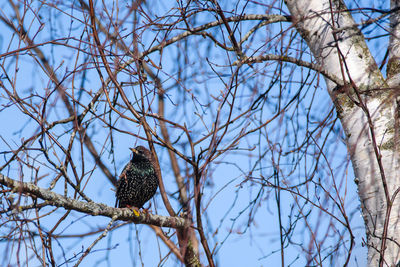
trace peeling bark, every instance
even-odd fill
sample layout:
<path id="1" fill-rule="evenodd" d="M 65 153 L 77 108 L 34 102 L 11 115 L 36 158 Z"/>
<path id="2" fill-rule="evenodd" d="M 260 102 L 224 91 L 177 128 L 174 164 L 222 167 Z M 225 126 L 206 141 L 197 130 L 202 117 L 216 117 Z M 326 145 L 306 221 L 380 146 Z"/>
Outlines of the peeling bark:
<path id="1" fill-rule="evenodd" d="M 341 78 L 346 85 L 337 90 L 337 84 L 326 78 L 327 87 L 337 108 L 347 139 L 348 150 L 350 154 L 358 186 L 362 212 L 366 227 L 369 266 L 395 266 L 400 260 L 400 227 L 398 227 L 400 218 L 400 200 L 398 194 L 400 182 L 400 162 L 398 140 L 398 135 L 394 125 L 399 125 L 396 113 L 396 98 L 393 90 L 389 88 L 370 53 L 362 35 L 342 1 L 302 0 L 304 1 L 285 1 L 292 15 L 296 27 L 308 45 L 324 71 Z"/>

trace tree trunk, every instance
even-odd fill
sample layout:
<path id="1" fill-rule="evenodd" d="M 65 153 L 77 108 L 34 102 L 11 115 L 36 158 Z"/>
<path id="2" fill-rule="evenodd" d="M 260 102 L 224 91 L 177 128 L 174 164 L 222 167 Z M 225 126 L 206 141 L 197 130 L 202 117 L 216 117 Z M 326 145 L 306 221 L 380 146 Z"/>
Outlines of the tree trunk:
<path id="1" fill-rule="evenodd" d="M 368 266 L 394 266 L 400 262 L 400 202 L 398 194 L 400 183 L 399 130 L 399 103 L 396 99 L 396 89 L 390 88 L 389 85 L 399 86 L 394 82 L 389 83 L 384 78 L 369 51 L 362 34 L 342 1 L 326 0 L 285 0 L 289 10 L 293 17 L 293 23 L 308 45 L 322 70 L 342 80 L 344 84 L 338 85 L 326 78 L 327 88 L 334 102 L 345 133 L 347 137 L 347 144 L 354 170 L 360 198 L 363 217 L 365 222 L 368 251 Z M 390 53 L 394 66 L 397 61 L 397 41 L 392 41 L 389 47 L 394 49 Z M 398 73 L 393 68 L 390 73 Z"/>

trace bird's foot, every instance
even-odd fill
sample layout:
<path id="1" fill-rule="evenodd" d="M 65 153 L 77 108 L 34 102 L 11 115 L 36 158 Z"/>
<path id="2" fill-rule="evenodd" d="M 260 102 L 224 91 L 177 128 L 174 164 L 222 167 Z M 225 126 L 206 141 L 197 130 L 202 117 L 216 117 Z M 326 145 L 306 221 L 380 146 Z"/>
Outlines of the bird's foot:
<path id="1" fill-rule="evenodd" d="M 151 207 L 151 202 L 150 202 L 148 207 L 147 208 L 143 208 L 143 213 L 144 213 L 148 214 Z"/>
<path id="2" fill-rule="evenodd" d="M 142 212 L 145 214 L 149 214 L 149 208 L 143 208 Z"/>
<path id="3" fill-rule="evenodd" d="M 140 214 L 139 208 L 138 208 L 134 206 L 127 205 L 126 208 L 130 209 L 134 213 L 137 218 L 138 216 L 139 218 Z"/>

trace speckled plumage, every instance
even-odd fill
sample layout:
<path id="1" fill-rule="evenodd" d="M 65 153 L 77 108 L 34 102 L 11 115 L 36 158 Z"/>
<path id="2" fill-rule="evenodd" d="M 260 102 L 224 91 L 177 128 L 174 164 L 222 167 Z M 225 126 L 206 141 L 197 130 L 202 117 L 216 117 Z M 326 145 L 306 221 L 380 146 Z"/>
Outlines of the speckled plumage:
<path id="1" fill-rule="evenodd" d="M 158 179 L 150 151 L 143 146 L 139 146 L 134 149 L 131 149 L 133 153 L 131 160 L 124 168 L 119 178 L 116 194 L 116 207 L 123 208 L 129 206 L 138 208 L 142 208 L 145 203 L 153 197 L 157 190 L 158 186 Z"/>

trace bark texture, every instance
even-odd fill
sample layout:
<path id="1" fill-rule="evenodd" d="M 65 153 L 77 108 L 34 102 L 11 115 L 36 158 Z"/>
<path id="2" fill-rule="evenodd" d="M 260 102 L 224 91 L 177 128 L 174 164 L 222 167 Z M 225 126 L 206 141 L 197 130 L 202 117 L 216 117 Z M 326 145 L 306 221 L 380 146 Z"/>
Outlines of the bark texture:
<path id="1" fill-rule="evenodd" d="M 400 202 L 398 194 L 400 183 L 399 142 L 397 128 L 399 124 L 398 109 L 395 90 L 389 87 L 371 55 L 362 35 L 346 7 L 342 1 L 298 0 L 287 0 L 286 3 L 293 17 L 293 22 L 311 50 L 322 70 L 342 79 L 343 84 L 339 85 L 334 83 L 330 80 L 326 79 L 328 89 L 336 108 L 347 137 L 347 143 L 356 177 L 363 216 L 365 221 L 368 250 L 368 260 L 369 266 L 395 266 L 400 260 Z M 392 47 L 397 47 L 396 41 L 391 41 Z"/>
<path id="2" fill-rule="evenodd" d="M 149 224 L 155 226 L 176 228 L 178 229 L 188 227 L 190 226 L 190 222 L 181 217 L 170 217 L 145 213 L 136 213 L 130 209 L 126 208 L 114 208 L 106 205 L 93 202 L 85 202 L 63 196 L 46 189 L 41 188 L 32 183 L 21 182 L 7 177 L 0 173 L 0 184 L 12 189 L 13 192 L 17 192 L 25 194 L 30 194 L 31 196 L 39 198 L 47 202 L 46 204 L 82 212 L 96 216 L 100 215 L 111 218 L 115 220 L 132 221 L 137 224 Z"/>

